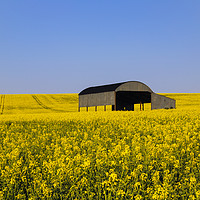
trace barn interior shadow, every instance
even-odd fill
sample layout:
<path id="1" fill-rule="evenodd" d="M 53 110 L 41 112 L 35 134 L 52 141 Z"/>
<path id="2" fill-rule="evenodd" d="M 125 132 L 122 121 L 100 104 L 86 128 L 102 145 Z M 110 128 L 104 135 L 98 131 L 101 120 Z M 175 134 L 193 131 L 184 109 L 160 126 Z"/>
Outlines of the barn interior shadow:
<path id="1" fill-rule="evenodd" d="M 139 104 L 144 105 L 144 103 L 151 103 L 151 94 L 150 92 L 130 91 L 119 91 L 117 92 L 116 93 L 116 110 L 121 110 L 134 111 L 134 104 Z M 113 105 L 112 110 L 114 110 L 114 106 Z"/>

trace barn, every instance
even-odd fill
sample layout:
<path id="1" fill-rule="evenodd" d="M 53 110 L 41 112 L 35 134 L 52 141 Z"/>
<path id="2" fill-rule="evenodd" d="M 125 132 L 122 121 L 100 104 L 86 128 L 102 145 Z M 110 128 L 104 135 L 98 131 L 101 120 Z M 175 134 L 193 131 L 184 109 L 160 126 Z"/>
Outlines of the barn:
<path id="1" fill-rule="evenodd" d="M 144 103 L 151 103 L 151 109 L 161 109 L 165 108 L 166 109 L 175 108 L 176 106 L 176 101 L 173 99 L 155 93 L 145 84 L 141 82 L 137 81 L 126 81 L 128 82 L 115 83 L 113 84 L 90 87 L 83 90 L 79 93 L 79 112 L 81 107 L 86 107 L 87 112 L 88 111 L 88 107 L 95 107 L 95 110 L 97 110 L 97 106 L 104 106 L 104 110 L 106 110 L 106 106 L 108 105 L 112 105 L 112 110 L 123 110 L 134 111 L 134 104 L 140 104 L 140 110 L 144 110 Z"/>

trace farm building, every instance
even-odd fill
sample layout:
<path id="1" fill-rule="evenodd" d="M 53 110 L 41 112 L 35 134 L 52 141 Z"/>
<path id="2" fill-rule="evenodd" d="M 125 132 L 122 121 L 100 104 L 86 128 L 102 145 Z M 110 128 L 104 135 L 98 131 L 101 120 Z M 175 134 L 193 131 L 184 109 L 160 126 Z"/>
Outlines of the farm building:
<path id="1" fill-rule="evenodd" d="M 151 109 L 161 109 L 165 108 L 167 109 L 171 108 L 175 108 L 176 101 L 173 99 L 154 93 L 148 86 L 141 82 L 135 81 L 126 81 L 128 82 L 124 82 L 106 85 L 91 87 L 87 88 L 83 90 L 79 93 L 79 110 L 80 112 L 80 107 L 86 107 L 87 112 L 88 111 L 88 107 L 90 107 L 94 106 L 96 111 L 97 110 L 97 106 L 104 106 L 104 110 L 106 110 L 106 106 L 108 105 L 112 105 L 112 110 L 126 110 L 133 111 L 134 109 L 134 104 L 140 104 L 140 110 L 144 110 L 144 103 L 151 103 Z"/>

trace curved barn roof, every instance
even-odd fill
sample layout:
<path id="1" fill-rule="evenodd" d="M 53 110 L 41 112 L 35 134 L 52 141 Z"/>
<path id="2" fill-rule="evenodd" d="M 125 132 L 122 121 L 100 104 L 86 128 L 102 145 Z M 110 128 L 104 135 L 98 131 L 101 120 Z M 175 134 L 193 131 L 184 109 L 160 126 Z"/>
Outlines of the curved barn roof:
<path id="1" fill-rule="evenodd" d="M 91 87 L 85 89 L 80 92 L 79 95 L 89 94 L 96 93 L 106 92 L 117 91 L 147 91 L 152 93 L 153 92 L 148 86 L 141 82 L 137 81 L 126 81 L 128 82 L 124 82 L 112 84 L 99 86 Z"/>

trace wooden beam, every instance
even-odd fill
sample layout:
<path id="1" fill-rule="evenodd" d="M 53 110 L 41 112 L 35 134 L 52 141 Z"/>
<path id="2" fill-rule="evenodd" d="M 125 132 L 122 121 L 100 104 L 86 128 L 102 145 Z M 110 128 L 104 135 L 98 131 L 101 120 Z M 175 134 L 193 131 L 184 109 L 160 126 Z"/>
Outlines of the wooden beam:
<path id="1" fill-rule="evenodd" d="M 88 112 L 88 107 L 86 107 L 86 111 Z"/>
<path id="2" fill-rule="evenodd" d="M 95 106 L 95 111 L 97 111 L 97 106 Z"/>
<path id="3" fill-rule="evenodd" d="M 104 111 L 106 111 L 106 105 L 104 105 Z"/>

